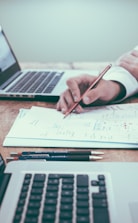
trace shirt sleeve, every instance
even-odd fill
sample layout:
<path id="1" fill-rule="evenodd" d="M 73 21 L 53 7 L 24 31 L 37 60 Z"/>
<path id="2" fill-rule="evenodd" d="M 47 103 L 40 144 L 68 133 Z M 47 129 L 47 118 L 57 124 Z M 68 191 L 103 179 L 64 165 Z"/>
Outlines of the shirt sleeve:
<path id="1" fill-rule="evenodd" d="M 118 82 L 124 86 L 126 90 L 126 95 L 121 99 L 117 101 L 113 101 L 116 102 L 120 102 L 129 97 L 130 96 L 134 95 L 134 94 L 138 93 L 138 82 L 135 77 L 132 76 L 128 71 L 121 67 L 117 66 L 114 66 L 105 74 L 104 79 L 106 80 L 110 80 Z"/>

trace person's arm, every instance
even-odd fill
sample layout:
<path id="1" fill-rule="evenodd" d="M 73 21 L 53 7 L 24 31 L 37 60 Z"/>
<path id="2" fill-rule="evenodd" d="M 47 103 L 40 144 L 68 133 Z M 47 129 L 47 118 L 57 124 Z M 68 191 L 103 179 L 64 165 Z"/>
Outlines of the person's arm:
<path id="1" fill-rule="evenodd" d="M 82 103 L 85 105 L 101 105 L 111 103 L 117 103 L 122 101 L 128 97 L 138 93 L 138 47 L 124 55 L 118 59 L 115 66 L 114 66 L 105 74 L 104 79 L 102 79 L 96 87 L 88 92 L 86 96 L 82 99 Z M 65 113 L 67 112 L 69 108 L 74 104 L 72 103 L 79 101 L 80 96 L 81 96 L 95 79 L 94 75 L 93 77 L 89 75 L 83 75 L 74 78 L 70 78 L 67 82 L 68 89 L 64 92 L 61 95 L 59 100 L 57 104 L 57 110 L 59 110 Z M 83 109 L 81 105 L 78 105 L 75 110 L 80 113 Z"/>
<path id="2" fill-rule="evenodd" d="M 138 82 L 138 47 L 137 45 L 134 49 L 128 52 L 123 55 L 116 61 L 116 65 L 123 67 L 125 69 L 134 76 L 137 80 Z"/>
<path id="3" fill-rule="evenodd" d="M 124 68 L 115 66 L 116 67 L 113 67 L 105 74 L 104 79 L 101 80 L 95 88 L 89 91 L 82 101 L 83 105 L 102 105 L 110 103 L 115 103 L 119 102 L 132 95 L 138 92 L 138 83 L 136 79 L 127 71 Z M 87 75 L 84 74 L 73 78 L 68 79 L 67 82 L 68 89 L 63 92 L 60 96 L 60 98 L 58 102 L 57 103 L 57 110 L 61 111 L 62 113 L 66 113 L 71 106 L 76 102 L 78 101 L 80 97 L 86 90 L 95 79 L 96 78 L 95 76 Z M 83 107 L 79 104 L 76 108 L 75 110 L 79 113 L 83 111 Z"/>
<path id="4" fill-rule="evenodd" d="M 124 94 L 119 94 L 117 99 L 116 97 L 116 99 L 111 102 L 115 103 L 113 102 L 118 102 L 122 101 L 128 97 L 133 95 L 137 93 L 138 93 L 138 82 L 134 76 L 129 72 L 127 70 L 120 66 L 115 66 L 111 68 L 106 74 L 104 78 L 107 80 L 111 80 L 121 84 L 124 88 L 125 90 L 125 94 L 123 95 Z"/>
<path id="5" fill-rule="evenodd" d="M 86 94 L 82 100 L 82 103 L 77 106 L 75 110 L 79 113 L 83 111 L 83 105 L 87 106 L 88 105 L 102 105 L 107 104 L 112 101 L 117 99 L 119 96 L 124 97 L 126 91 L 123 85 L 118 82 L 109 80 L 106 80 L 102 79 L 95 88 L 91 90 Z M 62 113 L 66 113 L 70 107 L 75 103 L 73 102 L 78 102 L 80 97 L 88 88 L 91 84 L 96 78 L 96 76 L 93 76 L 85 74 L 72 78 L 68 79 L 67 82 L 68 89 L 63 92 L 60 96 L 60 98 L 57 104 L 57 110 L 61 111 Z M 110 74 L 109 77 L 110 79 Z"/>

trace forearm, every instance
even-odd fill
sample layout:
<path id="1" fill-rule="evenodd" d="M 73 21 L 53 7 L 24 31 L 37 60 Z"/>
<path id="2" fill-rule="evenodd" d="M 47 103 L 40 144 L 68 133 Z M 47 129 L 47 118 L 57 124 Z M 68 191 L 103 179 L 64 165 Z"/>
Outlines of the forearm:
<path id="1" fill-rule="evenodd" d="M 126 53 L 117 59 L 119 60 L 116 61 L 116 65 L 123 68 L 128 71 L 131 75 L 135 77 L 137 80 L 138 82 L 138 47 L 137 45 L 134 49 Z"/>
<path id="2" fill-rule="evenodd" d="M 135 77 L 132 76 L 128 71 L 123 68 L 118 66 L 114 66 L 107 72 L 104 78 L 104 79 L 109 80 L 115 81 L 115 82 L 119 83 L 120 89 L 120 93 L 116 99 L 115 100 L 116 102 L 120 102 L 127 98 L 128 97 L 133 95 L 137 93 L 138 93 L 138 82 Z"/>

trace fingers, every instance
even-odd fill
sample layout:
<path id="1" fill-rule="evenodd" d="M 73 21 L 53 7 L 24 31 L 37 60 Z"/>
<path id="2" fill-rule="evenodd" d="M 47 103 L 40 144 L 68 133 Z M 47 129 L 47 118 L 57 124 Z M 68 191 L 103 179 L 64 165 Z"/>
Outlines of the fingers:
<path id="1" fill-rule="evenodd" d="M 74 99 L 73 99 L 71 91 L 68 89 L 66 91 L 61 94 L 59 101 L 58 101 L 56 106 L 57 110 L 62 112 L 64 115 L 74 103 Z M 75 109 L 75 110 L 77 113 L 81 113 L 83 109 L 82 108 L 79 104 Z"/>
<path id="2" fill-rule="evenodd" d="M 91 90 L 84 96 L 82 100 L 84 104 L 89 105 L 87 104 L 92 104 L 94 102 L 99 99 L 100 95 L 100 90 L 101 92 L 100 86 L 101 85 L 98 86 L 95 88 Z"/>
<path id="3" fill-rule="evenodd" d="M 79 84 L 80 81 L 75 78 L 74 79 L 72 78 L 67 80 L 67 84 L 70 90 L 71 95 L 74 101 L 74 102 L 78 102 L 80 97 L 80 93 Z"/>
<path id="4" fill-rule="evenodd" d="M 91 83 L 93 82 L 94 77 L 93 77 L 89 75 L 81 75 L 73 78 L 71 78 L 67 80 L 67 84 L 71 92 L 72 96 L 74 100 L 74 102 L 78 102 L 80 98 L 81 95 L 83 94 L 90 84 Z"/>
<path id="5" fill-rule="evenodd" d="M 79 76 L 78 76 L 74 78 L 70 78 L 67 82 L 67 84 L 71 92 L 72 96 L 74 100 L 74 102 L 78 102 L 79 101 L 81 96 L 88 88 L 91 84 L 92 83 L 93 83 L 96 78 L 96 76 L 86 75 L 88 74 L 84 74 Z"/>
<path id="6" fill-rule="evenodd" d="M 134 60 L 134 56 L 130 54 L 127 54 L 121 57 L 120 58 L 118 62 L 119 65 L 122 65 L 124 63 L 132 64 L 130 63 Z"/>
<path id="7" fill-rule="evenodd" d="M 65 114 L 68 110 L 74 103 L 74 102 L 78 102 L 80 100 L 80 96 L 84 93 L 89 86 L 95 79 L 97 77 L 95 77 L 88 75 L 81 75 L 76 77 L 68 79 L 67 81 L 68 89 L 64 92 L 61 95 L 59 100 L 57 104 L 57 110 L 61 111 Z M 75 109 L 75 111 L 79 113 L 82 112 L 83 108 L 80 106 L 82 105 L 78 105 Z"/>
<path id="8" fill-rule="evenodd" d="M 87 105 L 90 104 L 106 104 L 118 97 L 118 96 L 120 93 L 120 87 L 119 83 L 113 82 L 114 81 L 101 80 L 97 86 L 97 87 L 89 91 L 85 97 L 84 95 L 83 102 L 83 103 Z M 99 103 L 94 103 L 97 102 Z"/>
<path id="9" fill-rule="evenodd" d="M 138 57 L 138 50 L 134 50 L 131 52 L 131 56 L 132 55 L 136 57 Z"/>
<path id="10" fill-rule="evenodd" d="M 138 51 L 134 50 L 130 52 L 131 53 L 126 54 L 119 59 L 118 64 L 120 66 L 127 70 L 129 72 L 138 80 Z"/>
<path id="11" fill-rule="evenodd" d="M 65 113 L 68 107 L 68 104 L 67 99 L 70 100 L 71 100 L 69 92 L 69 90 L 66 90 L 65 92 L 60 95 L 60 98 L 58 102 L 56 108 L 57 106 L 57 110 L 62 111 L 62 113 Z"/>
<path id="12" fill-rule="evenodd" d="M 126 54 L 125 54 L 118 59 L 117 64 L 118 65 L 123 67 L 128 70 L 131 70 L 128 68 L 132 67 L 131 68 L 137 63 L 138 65 L 138 51 L 134 50 L 130 52 Z"/>
<path id="13" fill-rule="evenodd" d="M 57 104 L 57 110 L 58 110 L 65 114 L 72 106 L 79 98 L 80 100 L 80 95 L 82 95 L 90 85 L 95 79 L 97 77 L 88 76 L 90 75 L 84 75 L 86 76 L 82 76 L 77 79 L 69 79 L 67 82 L 68 86 L 71 86 L 66 91 L 62 93 L 59 100 Z M 91 90 L 85 94 L 82 100 L 83 104 L 88 105 L 93 103 L 94 104 L 106 104 L 117 97 L 119 93 L 120 89 L 120 87 L 118 87 L 119 84 L 112 81 L 102 80 L 104 79 L 102 79 L 95 88 Z M 80 113 L 84 110 L 83 109 L 80 104 L 75 108 L 76 113 Z M 77 95 L 78 99 L 74 99 Z"/>

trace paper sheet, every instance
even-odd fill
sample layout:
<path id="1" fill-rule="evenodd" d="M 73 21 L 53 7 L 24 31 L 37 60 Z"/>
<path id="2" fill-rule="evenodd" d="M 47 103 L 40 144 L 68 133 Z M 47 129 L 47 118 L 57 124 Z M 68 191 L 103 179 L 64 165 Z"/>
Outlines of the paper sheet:
<path id="1" fill-rule="evenodd" d="M 79 114 L 72 113 L 64 119 L 64 115 L 54 109 L 50 109 L 41 107 L 33 107 L 29 110 L 21 110 L 19 114 L 7 136 L 4 141 L 3 146 L 18 146 L 61 147 L 94 147 L 121 148 L 127 148 L 134 147 L 138 148 L 138 139 L 137 135 L 138 129 L 138 104 L 120 104 L 107 106 L 93 107 L 85 110 L 83 113 Z"/>

